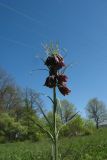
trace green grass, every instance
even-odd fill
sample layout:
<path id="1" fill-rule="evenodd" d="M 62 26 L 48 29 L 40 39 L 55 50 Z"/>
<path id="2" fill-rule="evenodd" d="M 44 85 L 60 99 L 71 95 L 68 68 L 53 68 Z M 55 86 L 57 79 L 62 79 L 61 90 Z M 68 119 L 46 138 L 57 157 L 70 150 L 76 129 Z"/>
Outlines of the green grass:
<path id="1" fill-rule="evenodd" d="M 59 149 L 60 151 L 62 156 L 61 160 L 107 160 L 107 129 L 103 129 L 98 131 L 92 135 L 88 136 L 78 137 L 61 139 Z M 0 144 L 0 160 L 51 160 L 50 152 L 51 148 L 51 147 L 50 143 L 45 140 L 40 142 L 35 143 L 27 142 L 20 142 L 14 143 Z"/>

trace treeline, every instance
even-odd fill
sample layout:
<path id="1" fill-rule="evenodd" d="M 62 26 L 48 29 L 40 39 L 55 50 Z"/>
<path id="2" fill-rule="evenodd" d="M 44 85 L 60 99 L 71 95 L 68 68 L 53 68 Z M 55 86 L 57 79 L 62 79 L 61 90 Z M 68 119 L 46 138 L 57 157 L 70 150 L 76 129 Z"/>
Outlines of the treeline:
<path id="1" fill-rule="evenodd" d="M 42 106 L 42 101 L 39 94 L 33 90 L 29 88 L 23 89 L 19 88 L 15 83 L 11 76 L 2 69 L 0 69 L 0 141 L 5 141 L 24 140 L 29 139 L 35 141 L 40 137 L 40 131 L 36 125 L 35 126 L 34 121 L 39 121 L 39 113 L 38 104 Z"/>
<path id="2" fill-rule="evenodd" d="M 50 129 L 49 123 L 53 123 L 53 121 L 52 112 L 46 112 L 44 108 L 43 101 L 40 94 L 34 90 L 29 88 L 23 89 L 17 86 L 11 76 L 2 69 L 0 69 L 0 142 L 5 142 L 22 141 L 26 140 L 37 141 L 46 136 L 40 126 L 41 126 L 51 132 L 51 127 Z M 66 100 L 57 101 L 57 128 L 61 128 L 60 137 L 63 136 L 86 135 L 93 133 L 95 129 L 95 125 L 96 123 L 98 129 L 98 127 L 100 122 L 103 117 L 107 117 L 102 113 L 106 113 L 104 104 L 100 102 L 96 99 L 94 99 L 88 102 L 87 108 L 88 114 L 90 118 L 95 120 L 95 124 L 92 120 L 86 120 L 82 118 L 76 110 L 76 107 L 71 103 Z M 97 101 L 99 103 L 96 105 Z M 101 108 L 101 111 L 98 109 Z M 63 128 L 60 127 L 63 126 Z"/>

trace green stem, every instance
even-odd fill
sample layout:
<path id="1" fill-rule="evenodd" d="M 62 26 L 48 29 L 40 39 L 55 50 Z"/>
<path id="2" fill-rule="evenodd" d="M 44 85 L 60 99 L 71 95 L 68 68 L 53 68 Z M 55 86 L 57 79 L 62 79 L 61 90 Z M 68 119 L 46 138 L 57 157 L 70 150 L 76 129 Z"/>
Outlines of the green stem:
<path id="1" fill-rule="evenodd" d="M 53 119 L 54 125 L 53 123 L 54 127 L 54 160 L 58 160 L 58 154 L 57 141 L 57 132 L 56 121 L 56 117 L 57 105 L 56 92 L 56 87 L 54 87 L 53 90 L 53 99 L 54 103 L 53 110 Z"/>

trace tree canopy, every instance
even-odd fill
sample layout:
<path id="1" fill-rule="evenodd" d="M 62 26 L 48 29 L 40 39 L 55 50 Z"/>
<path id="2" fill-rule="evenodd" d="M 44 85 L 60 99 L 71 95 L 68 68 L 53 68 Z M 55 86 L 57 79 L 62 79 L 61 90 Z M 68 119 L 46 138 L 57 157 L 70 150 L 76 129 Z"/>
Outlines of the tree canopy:
<path id="1" fill-rule="evenodd" d="M 107 112 L 106 107 L 104 103 L 104 102 L 101 101 L 96 98 L 94 98 L 90 100 L 89 101 L 86 107 L 86 110 L 89 118 L 94 120 L 96 124 L 96 128 L 98 129 L 101 122 L 102 122 L 107 118 L 106 115 L 107 117 Z"/>

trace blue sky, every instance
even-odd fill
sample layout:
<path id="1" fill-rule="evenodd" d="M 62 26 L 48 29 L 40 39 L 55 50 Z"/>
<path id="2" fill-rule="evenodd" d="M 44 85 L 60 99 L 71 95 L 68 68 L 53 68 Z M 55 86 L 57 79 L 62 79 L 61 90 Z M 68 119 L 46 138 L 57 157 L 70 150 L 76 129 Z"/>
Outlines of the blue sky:
<path id="1" fill-rule="evenodd" d="M 34 89 L 39 92 L 43 92 L 47 94 L 51 95 L 51 91 L 43 86 L 47 73 L 43 71 L 37 71 L 30 75 L 29 72 L 33 69 L 44 68 L 43 64 L 39 59 L 35 58 L 36 54 L 42 57 L 45 57 L 44 49 L 42 47 L 41 43 L 49 43 L 50 41 L 59 42 L 61 48 L 67 48 L 67 56 L 65 59 L 66 64 L 73 63 L 73 67 L 67 70 L 67 74 L 69 78 L 68 86 L 71 88 L 72 92 L 69 96 L 64 97 L 60 95 L 58 96 L 62 99 L 65 98 L 74 103 L 78 110 L 85 116 L 85 112 L 84 108 L 90 98 L 97 97 L 103 101 L 107 104 L 107 76 L 106 72 L 107 66 L 107 0 L 22 0 L 0 0 L 0 66 L 3 68 L 14 77 L 17 84 L 22 87 L 30 87 Z M 46 101 L 46 105 L 49 109 L 50 104 Z"/>

